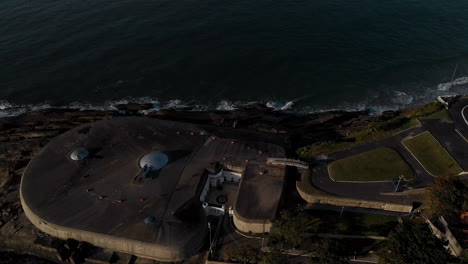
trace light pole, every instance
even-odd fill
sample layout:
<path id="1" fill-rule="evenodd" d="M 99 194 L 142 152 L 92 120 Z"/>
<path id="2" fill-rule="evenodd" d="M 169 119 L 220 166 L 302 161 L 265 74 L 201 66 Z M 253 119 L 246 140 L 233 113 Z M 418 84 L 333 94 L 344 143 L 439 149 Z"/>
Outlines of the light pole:
<path id="1" fill-rule="evenodd" d="M 397 185 L 394 191 L 395 192 L 397 192 L 401 181 L 402 180 L 404 179 L 404 175 L 400 175 L 399 178 Z"/>

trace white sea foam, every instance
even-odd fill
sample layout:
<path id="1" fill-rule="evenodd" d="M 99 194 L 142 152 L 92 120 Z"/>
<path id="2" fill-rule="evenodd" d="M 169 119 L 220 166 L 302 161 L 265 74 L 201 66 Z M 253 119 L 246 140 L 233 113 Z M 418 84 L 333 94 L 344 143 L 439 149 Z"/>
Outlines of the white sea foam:
<path id="1" fill-rule="evenodd" d="M 225 100 L 223 100 L 216 106 L 216 110 L 225 111 L 231 111 L 237 109 L 237 108 L 236 104 L 231 101 Z"/>
<path id="2" fill-rule="evenodd" d="M 454 80 L 452 82 L 442 83 L 437 86 L 437 89 L 440 91 L 447 91 L 454 86 L 459 85 L 468 84 L 468 77 L 462 77 Z"/>
<path id="3" fill-rule="evenodd" d="M 405 105 L 409 105 L 414 101 L 414 97 L 404 92 L 398 91 L 394 91 L 394 95 L 391 99 L 392 102 L 396 105 L 401 106 Z"/>
<path id="4" fill-rule="evenodd" d="M 266 106 L 275 109 L 273 110 L 281 111 L 292 110 L 293 107 L 295 103 L 295 100 L 291 100 L 293 101 L 288 101 L 284 103 L 272 101 L 268 101 L 266 104 Z"/>
<path id="5" fill-rule="evenodd" d="M 149 97 L 125 98 L 120 100 L 106 101 L 100 104 L 96 104 L 85 102 L 74 102 L 67 105 L 52 105 L 47 103 L 37 104 L 15 104 L 4 100 L 0 100 L 0 118 L 20 115 L 27 112 L 53 108 L 57 109 L 98 110 L 104 111 L 109 110 L 113 111 L 117 110 L 115 106 L 121 104 L 152 104 L 152 109 L 141 111 L 142 115 L 162 109 L 169 109 L 196 111 L 215 110 L 232 111 L 250 104 L 260 103 L 264 103 L 269 107 L 277 111 L 285 111 L 294 112 L 299 114 L 320 113 L 334 111 L 358 111 L 369 110 L 369 114 L 379 114 L 384 111 L 389 110 L 396 110 L 414 106 L 432 101 L 438 96 L 462 94 L 468 94 L 468 77 L 461 77 L 449 83 L 442 83 L 434 87 L 413 87 L 406 89 L 395 90 L 390 92 L 377 92 L 368 97 L 354 103 L 346 102 L 342 102 L 332 106 L 324 104 L 311 105 L 306 102 L 297 107 L 299 101 L 304 100 L 308 97 L 303 97 L 293 100 L 282 102 L 272 100 L 265 102 L 254 102 L 221 100 L 219 103 L 211 105 L 204 105 L 194 101 L 173 100 L 163 101 Z"/>

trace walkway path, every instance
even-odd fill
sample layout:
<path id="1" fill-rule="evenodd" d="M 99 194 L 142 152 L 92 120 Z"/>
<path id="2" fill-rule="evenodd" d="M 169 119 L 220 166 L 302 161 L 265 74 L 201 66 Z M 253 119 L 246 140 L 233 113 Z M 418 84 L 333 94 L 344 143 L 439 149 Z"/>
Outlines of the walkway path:
<path id="1" fill-rule="evenodd" d="M 309 168 L 309 164 L 306 162 L 300 160 L 284 158 L 268 158 L 267 161 L 267 163 L 274 165 L 284 165 L 291 166 L 307 170 Z"/>
<path id="2" fill-rule="evenodd" d="M 356 239 L 366 239 L 381 240 L 385 240 L 388 238 L 381 236 L 376 236 L 356 235 L 348 235 L 340 234 L 320 233 L 304 233 L 303 235 L 306 237 L 312 236 L 316 236 L 326 238 L 337 238 Z"/>

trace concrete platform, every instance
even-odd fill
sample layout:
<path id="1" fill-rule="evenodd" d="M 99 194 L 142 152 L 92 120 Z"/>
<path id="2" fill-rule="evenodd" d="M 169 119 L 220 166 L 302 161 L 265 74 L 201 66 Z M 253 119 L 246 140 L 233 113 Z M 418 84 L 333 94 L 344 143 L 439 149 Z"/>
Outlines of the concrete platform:
<path id="1" fill-rule="evenodd" d="M 223 139 L 207 134 L 202 128 L 189 124 L 137 117 L 123 117 L 84 125 L 69 131 L 53 139 L 28 165 L 23 175 L 20 191 L 21 202 L 27 216 L 36 227 L 49 234 L 64 239 L 72 238 L 81 241 L 85 241 L 97 246 L 161 261 L 178 261 L 194 255 L 203 246 L 207 231 L 206 217 L 198 199 L 207 175 L 207 169 L 212 169 L 222 165 L 244 168 L 248 159 L 263 163 L 267 157 L 279 157 L 284 156 L 284 150 L 275 145 L 263 143 L 239 142 L 234 139 Z M 159 151 L 169 155 L 169 163 L 160 170 L 149 173 L 143 184 L 133 184 L 132 180 L 141 170 L 137 163 L 142 156 L 153 151 Z M 90 156 L 82 161 L 71 160 L 68 155 L 79 147 L 89 150 Z M 152 217 L 154 222 L 145 224 L 146 217 Z"/>
<path id="2" fill-rule="evenodd" d="M 245 170 L 242 176 L 234 207 L 234 223 L 238 229 L 244 232 L 262 233 L 271 231 L 272 221 L 276 216 L 281 200 L 284 187 L 285 175 L 285 167 L 280 165 L 270 165 L 266 163 L 256 162 L 248 165 Z"/>

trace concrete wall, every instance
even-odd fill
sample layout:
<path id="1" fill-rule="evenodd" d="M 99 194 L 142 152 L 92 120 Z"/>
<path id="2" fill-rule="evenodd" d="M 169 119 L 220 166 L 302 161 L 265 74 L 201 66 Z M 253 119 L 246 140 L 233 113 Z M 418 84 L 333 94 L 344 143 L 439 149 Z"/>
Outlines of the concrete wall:
<path id="1" fill-rule="evenodd" d="M 311 194 L 307 193 L 301 189 L 299 184 L 296 183 L 297 190 L 303 199 L 310 203 L 329 204 L 329 205 L 351 207 L 356 207 L 382 210 L 407 213 L 412 212 L 413 206 L 411 205 L 398 204 L 364 200 L 346 198 L 342 197 L 330 196 Z"/>
<path id="2" fill-rule="evenodd" d="M 201 192 L 200 197 L 200 201 L 203 202 L 204 202 L 208 193 L 210 186 L 210 182 L 208 178 L 205 181 L 204 186 Z"/>
<path id="3" fill-rule="evenodd" d="M 233 218 L 233 222 L 236 228 L 241 231 L 247 233 L 251 232 L 254 233 L 261 233 L 270 232 L 272 226 L 272 222 L 270 220 L 260 221 L 256 221 L 248 220 L 244 219 L 237 214 L 234 209 Z"/>
<path id="4" fill-rule="evenodd" d="M 242 174 L 238 172 L 228 171 L 223 171 L 223 175 L 226 181 L 229 182 L 239 183 L 241 179 Z"/>
<path id="5" fill-rule="evenodd" d="M 25 202 L 22 193 L 20 186 L 20 200 L 25 214 L 35 227 L 44 232 L 52 236 L 65 240 L 70 238 L 79 241 L 84 241 L 92 244 L 96 246 L 117 251 L 135 255 L 139 257 L 147 258 L 165 262 L 169 262 L 180 261 L 195 255 L 203 245 L 207 232 L 207 226 L 191 239 L 185 248 L 174 248 L 155 243 L 151 243 L 134 240 L 103 234 L 86 231 L 62 226 L 47 222 L 34 213 Z"/>

